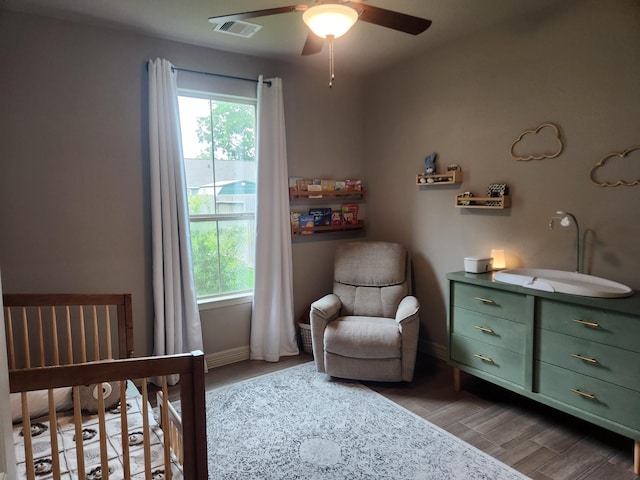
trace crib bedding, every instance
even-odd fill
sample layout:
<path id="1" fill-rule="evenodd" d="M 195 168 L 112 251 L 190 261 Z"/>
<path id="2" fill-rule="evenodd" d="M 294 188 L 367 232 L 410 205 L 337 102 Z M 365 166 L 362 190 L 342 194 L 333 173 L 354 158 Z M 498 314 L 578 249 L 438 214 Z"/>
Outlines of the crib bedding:
<path id="1" fill-rule="evenodd" d="M 129 456 L 131 479 L 145 479 L 145 470 L 143 432 L 144 399 L 134 387 L 127 389 L 127 413 Z M 57 414 L 57 423 L 54 427 L 57 433 L 61 479 L 78 479 L 78 464 L 76 455 L 75 428 L 73 411 Z M 124 473 L 120 403 L 110 409 L 105 410 L 104 421 L 106 437 L 106 447 L 109 469 L 108 478 L 113 479 L 124 479 Z M 36 478 L 45 480 L 53 479 L 50 422 L 48 415 L 31 420 L 31 432 Z M 83 443 L 86 480 L 94 480 L 105 478 L 101 471 L 101 455 L 99 414 L 90 415 L 83 412 L 82 421 Z M 148 417 L 150 452 L 152 479 L 157 480 L 167 478 L 164 471 L 164 454 L 163 433 L 150 405 L 148 405 Z M 19 479 L 26 478 L 25 446 L 24 441 L 23 424 L 15 424 L 13 431 L 13 435 Z M 183 479 L 182 471 L 172 455 L 172 466 L 171 479 Z"/>

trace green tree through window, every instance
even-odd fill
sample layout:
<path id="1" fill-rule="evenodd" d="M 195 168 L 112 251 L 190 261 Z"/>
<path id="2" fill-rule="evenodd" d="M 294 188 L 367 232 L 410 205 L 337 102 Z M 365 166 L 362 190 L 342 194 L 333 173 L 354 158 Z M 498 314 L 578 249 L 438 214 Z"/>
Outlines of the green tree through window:
<path id="1" fill-rule="evenodd" d="M 254 285 L 255 201 L 256 162 L 255 157 L 255 102 L 251 100 L 202 95 L 180 95 L 179 100 L 187 185 L 194 273 L 198 298 L 214 297 L 227 294 L 252 291 Z"/>

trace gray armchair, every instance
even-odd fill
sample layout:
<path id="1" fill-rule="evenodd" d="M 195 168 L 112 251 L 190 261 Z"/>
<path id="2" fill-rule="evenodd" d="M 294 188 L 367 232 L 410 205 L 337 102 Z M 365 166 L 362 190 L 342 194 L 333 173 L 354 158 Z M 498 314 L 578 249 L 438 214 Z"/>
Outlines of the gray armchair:
<path id="1" fill-rule="evenodd" d="M 406 250 L 400 244 L 381 242 L 357 242 L 341 245 L 335 255 L 333 292 L 311 304 L 310 316 L 313 351 L 317 370 L 336 377 L 360 380 L 387 381 L 412 381 L 416 358 L 419 327 L 419 305 L 415 296 L 409 296 L 409 264 Z"/>

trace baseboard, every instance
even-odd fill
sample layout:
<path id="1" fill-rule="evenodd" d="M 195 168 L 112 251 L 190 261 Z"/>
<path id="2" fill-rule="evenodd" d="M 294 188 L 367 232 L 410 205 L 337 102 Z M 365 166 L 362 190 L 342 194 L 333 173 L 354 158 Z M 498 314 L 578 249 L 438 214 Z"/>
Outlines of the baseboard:
<path id="1" fill-rule="evenodd" d="M 436 343 L 419 340 L 418 349 L 421 353 L 424 353 L 435 357 L 441 360 L 448 361 L 448 354 L 447 347 L 443 345 Z"/>
<path id="2" fill-rule="evenodd" d="M 250 359 L 250 346 L 244 346 L 205 355 L 206 366 L 210 369 Z M 444 345 L 422 341 L 419 341 L 418 350 L 423 353 L 431 355 L 441 360 L 448 360 L 448 354 L 447 349 Z"/>
<path id="3" fill-rule="evenodd" d="M 250 359 L 250 347 L 248 346 L 239 347 L 223 351 L 205 355 L 205 360 L 208 368 L 210 369 Z"/>

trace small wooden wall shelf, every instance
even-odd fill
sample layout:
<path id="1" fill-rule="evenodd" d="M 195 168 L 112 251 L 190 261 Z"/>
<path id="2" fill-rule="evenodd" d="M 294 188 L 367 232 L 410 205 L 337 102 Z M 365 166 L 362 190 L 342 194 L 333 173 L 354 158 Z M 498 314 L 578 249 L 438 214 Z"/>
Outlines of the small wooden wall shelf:
<path id="1" fill-rule="evenodd" d="M 498 197 L 468 197 L 456 196 L 455 200 L 456 204 L 455 203 L 456 208 L 481 209 L 503 209 L 511 207 L 511 199 L 509 195 Z"/>
<path id="2" fill-rule="evenodd" d="M 308 227 L 292 227 L 292 236 L 296 237 L 301 236 L 312 236 L 316 234 L 341 233 L 346 233 L 354 231 L 363 230 L 365 226 L 365 220 L 361 220 L 356 224 L 342 224 Z"/>
<path id="3" fill-rule="evenodd" d="M 350 201 L 363 200 L 365 196 L 364 190 L 356 190 L 308 191 L 290 189 L 290 201 L 324 201 L 331 200 Z"/>
<path id="4" fill-rule="evenodd" d="M 423 186 L 432 186 L 449 185 L 454 184 L 461 183 L 463 179 L 463 171 L 448 171 L 448 172 L 440 174 L 424 175 L 426 174 L 418 174 L 416 177 L 416 185 Z"/>

